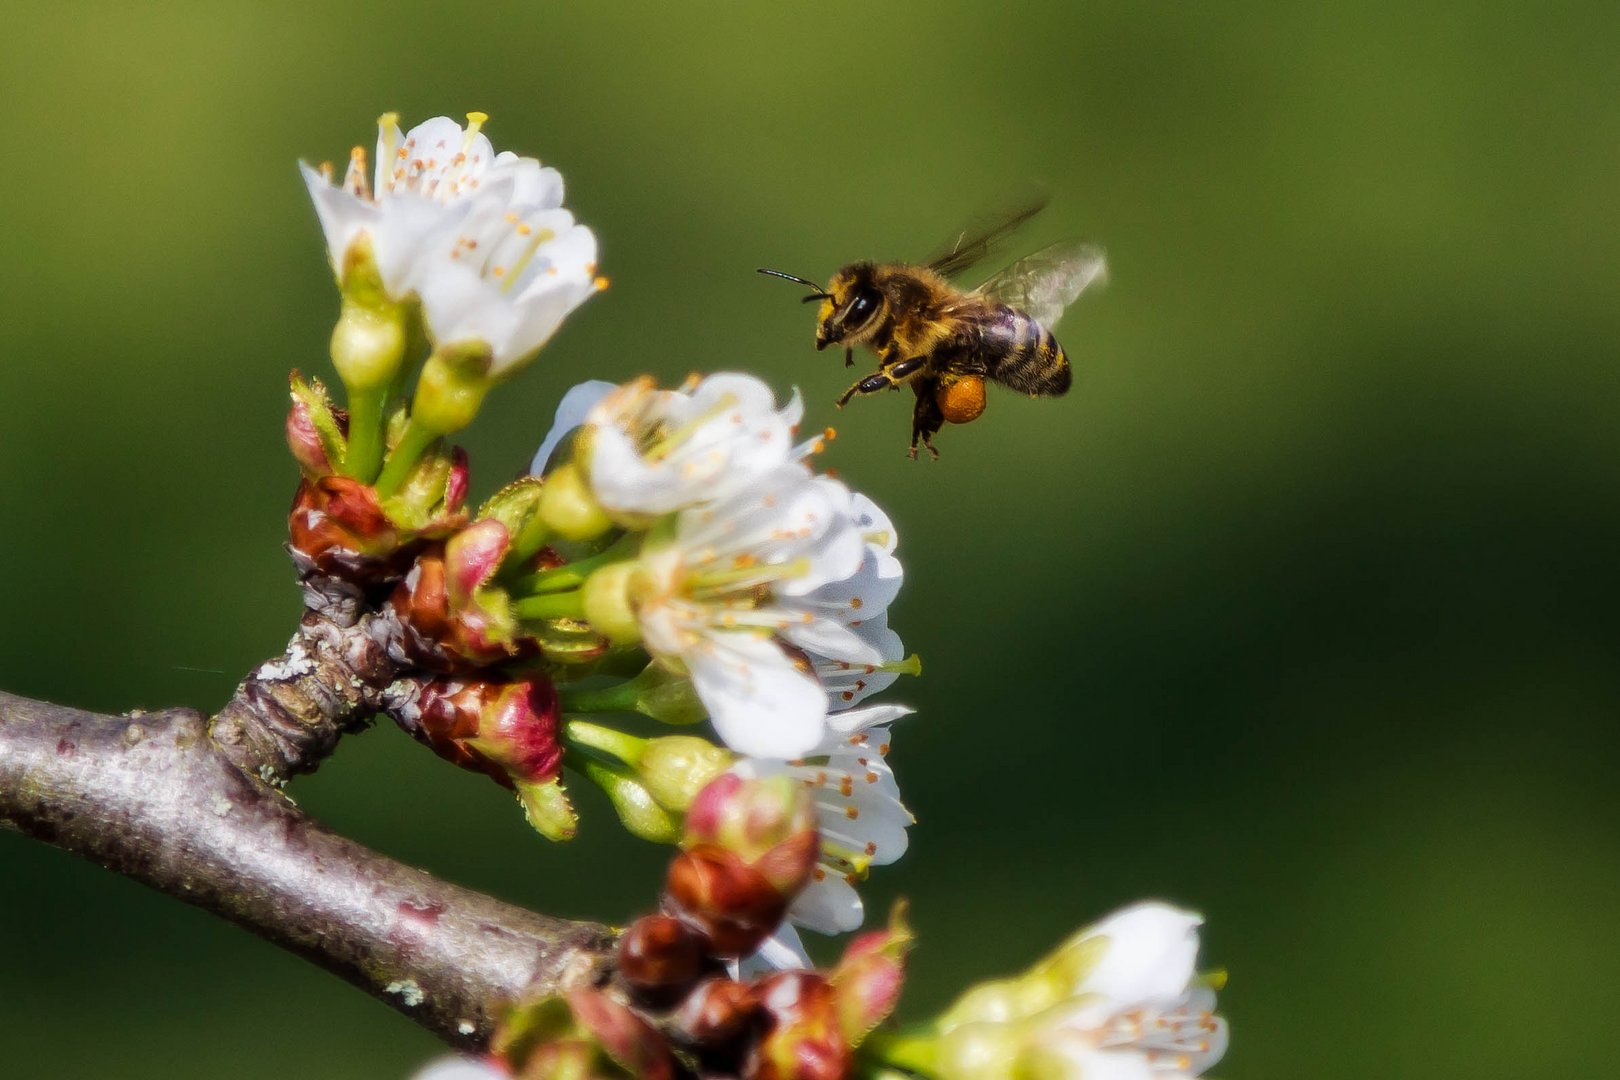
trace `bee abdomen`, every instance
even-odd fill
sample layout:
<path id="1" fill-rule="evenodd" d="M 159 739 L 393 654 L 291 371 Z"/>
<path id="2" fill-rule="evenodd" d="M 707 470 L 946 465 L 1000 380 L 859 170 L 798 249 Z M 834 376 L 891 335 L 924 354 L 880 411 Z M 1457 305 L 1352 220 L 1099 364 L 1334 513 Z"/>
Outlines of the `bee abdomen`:
<path id="1" fill-rule="evenodd" d="M 1018 310 L 1006 309 L 1001 320 L 1005 350 L 991 371 L 995 379 L 1012 389 L 1033 395 L 1052 396 L 1064 394 L 1070 387 L 1072 375 L 1066 354 L 1053 335 L 1034 319 Z"/>

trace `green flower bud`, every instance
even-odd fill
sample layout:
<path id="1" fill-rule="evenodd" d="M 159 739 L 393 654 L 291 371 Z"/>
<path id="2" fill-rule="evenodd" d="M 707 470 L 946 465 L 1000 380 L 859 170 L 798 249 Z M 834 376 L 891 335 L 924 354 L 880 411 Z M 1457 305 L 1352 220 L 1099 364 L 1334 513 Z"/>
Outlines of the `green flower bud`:
<path id="1" fill-rule="evenodd" d="M 330 343 L 332 360 L 342 380 L 352 393 L 386 387 L 396 374 L 404 357 L 407 335 L 405 310 L 401 305 L 385 304 L 375 307 L 366 307 L 344 300 Z"/>
<path id="2" fill-rule="evenodd" d="M 469 350 L 454 352 L 440 350 L 432 354 L 425 363 L 419 377 L 411 414 L 412 423 L 436 435 L 444 435 L 465 429 L 474 419 L 491 384 L 485 370 L 488 360 L 487 354 Z"/>
<path id="3" fill-rule="evenodd" d="M 627 645 L 639 642 L 641 635 L 639 620 L 631 602 L 631 583 L 639 567 L 633 560 L 608 565 L 594 572 L 585 581 L 581 591 L 585 621 L 596 631 L 605 636 L 615 645 Z"/>
<path id="4" fill-rule="evenodd" d="M 649 793 L 666 809 L 684 814 L 698 794 L 708 783 L 731 766 L 737 757 L 732 752 L 696 736 L 675 735 L 650 739 L 636 762 L 632 763 Z"/>
<path id="5" fill-rule="evenodd" d="M 631 834 L 654 843 L 673 844 L 681 837 L 681 824 L 679 818 L 659 804 L 644 784 L 625 770 L 592 761 L 583 765 L 586 775 L 608 795 L 625 827 Z"/>
<path id="6" fill-rule="evenodd" d="M 974 1022 L 957 1027 L 943 1034 L 933 1046 L 931 1075 L 943 1080 L 1012 1080 L 1018 1056 L 1024 1040 L 1023 1033 L 1014 1025 L 984 1022 Z"/>
<path id="7" fill-rule="evenodd" d="M 548 474 L 541 494 L 539 511 L 541 519 L 553 533 L 571 540 L 589 540 L 607 532 L 612 523 L 592 492 L 582 472 L 574 464 L 559 466 Z"/>
<path id="8" fill-rule="evenodd" d="M 707 709 L 699 698 L 689 677 L 675 674 L 658 664 L 651 664 L 645 672 L 634 680 L 637 689 L 635 711 L 667 724 L 688 725 L 700 723 L 708 717 Z"/>

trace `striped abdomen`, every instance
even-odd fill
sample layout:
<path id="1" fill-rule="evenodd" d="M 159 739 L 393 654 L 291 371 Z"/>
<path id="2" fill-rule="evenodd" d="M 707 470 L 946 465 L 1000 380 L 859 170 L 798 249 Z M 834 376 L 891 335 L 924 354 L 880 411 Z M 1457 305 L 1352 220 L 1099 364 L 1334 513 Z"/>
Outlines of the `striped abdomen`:
<path id="1" fill-rule="evenodd" d="M 1034 319 L 1017 309 L 998 307 L 985 327 L 986 364 L 991 377 L 1009 388 L 1032 395 L 1052 396 L 1064 394 L 1070 387 L 1072 375 L 1066 354 L 1053 335 Z"/>

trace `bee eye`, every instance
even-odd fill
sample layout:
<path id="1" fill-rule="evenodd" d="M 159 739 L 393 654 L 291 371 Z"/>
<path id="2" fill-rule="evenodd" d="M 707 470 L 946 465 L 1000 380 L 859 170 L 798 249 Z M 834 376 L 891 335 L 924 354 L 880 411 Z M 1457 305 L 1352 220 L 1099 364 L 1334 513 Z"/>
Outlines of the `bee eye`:
<path id="1" fill-rule="evenodd" d="M 866 323 L 875 313 L 879 304 L 879 297 L 875 290 L 863 289 L 855 295 L 842 321 L 846 329 L 851 330 L 857 329 Z"/>

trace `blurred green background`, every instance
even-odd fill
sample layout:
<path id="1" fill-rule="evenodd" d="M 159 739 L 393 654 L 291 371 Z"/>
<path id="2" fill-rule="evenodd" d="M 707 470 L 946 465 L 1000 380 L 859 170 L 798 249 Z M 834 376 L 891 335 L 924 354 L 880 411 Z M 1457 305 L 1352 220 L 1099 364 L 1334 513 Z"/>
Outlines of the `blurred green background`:
<path id="1" fill-rule="evenodd" d="M 1027 244 L 1080 234 L 1109 247 L 1114 278 L 1060 327 L 1080 377 L 1062 402 L 996 397 L 983 421 L 943 433 L 938 464 L 905 460 L 909 405 L 897 397 L 857 402 L 824 460 L 894 513 L 909 579 L 892 621 L 929 669 L 892 695 L 917 704 L 893 755 L 918 824 L 910 856 L 869 883 L 870 907 L 908 893 L 923 937 L 906 1011 L 920 1017 L 969 980 L 1016 968 L 1073 927 L 1141 895 L 1166 896 L 1207 914 L 1206 961 L 1230 968 L 1231 1078 L 1560 1077 L 1591 1074 L 1620 989 L 1617 630 L 1620 455 L 1620 11 L 1613 4 L 1235 5 L 1054 3 L 557 4 L 5 4 L 0 66 L 0 344 L 1 687 L 96 709 L 220 704 L 246 669 L 279 650 L 299 611 L 280 540 L 295 475 L 279 436 L 288 368 L 320 371 L 336 300 L 294 161 L 333 159 L 374 138 L 373 117 L 488 110 L 493 140 L 563 168 L 573 208 L 597 230 L 612 289 L 581 311 L 528 374 L 493 401 L 468 439 L 483 494 L 526 463 L 560 393 L 578 379 L 742 367 L 806 392 L 811 425 L 831 422 L 846 372 L 811 348 L 811 315 L 757 264 L 822 278 L 853 257 L 918 257 L 985 203 L 1040 181 L 1054 197 Z M 401 1078 L 436 1045 L 389 1010 L 230 926 L 8 833 L 0 842 L 0 1074 L 31 1077 Z M 597 799 L 575 845 L 546 847 L 492 785 L 444 766 L 390 728 L 354 740 L 292 793 L 327 823 L 410 862 L 547 912 L 622 920 L 650 902 L 666 853 L 626 838 Z"/>

